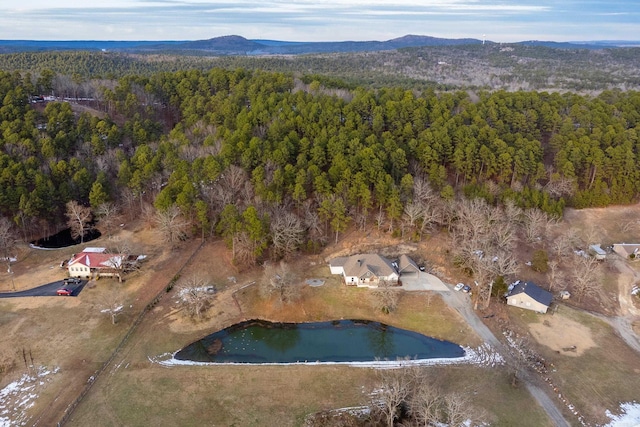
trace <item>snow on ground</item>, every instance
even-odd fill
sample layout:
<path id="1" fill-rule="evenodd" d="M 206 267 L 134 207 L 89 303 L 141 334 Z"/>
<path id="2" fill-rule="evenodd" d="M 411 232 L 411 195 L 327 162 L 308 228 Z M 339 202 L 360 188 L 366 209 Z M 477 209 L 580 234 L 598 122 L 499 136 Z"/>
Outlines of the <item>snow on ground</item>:
<path id="1" fill-rule="evenodd" d="M 408 359 L 400 360 L 380 360 L 365 362 L 328 362 L 310 361 L 286 363 L 260 363 L 260 365 L 345 365 L 357 367 L 362 367 L 386 369 L 391 368 L 398 368 L 415 365 L 422 366 L 437 365 L 460 364 L 473 364 L 492 367 L 504 364 L 504 360 L 489 344 L 484 344 L 477 348 L 465 348 L 465 355 L 457 358 Z M 159 364 L 166 367 L 177 366 L 195 366 L 218 365 L 247 365 L 247 363 L 235 363 L 201 362 L 175 359 L 175 353 L 165 353 L 155 357 L 148 356 L 150 362 Z"/>
<path id="2" fill-rule="evenodd" d="M 116 313 L 120 312 L 123 308 L 123 305 L 120 305 L 112 309 L 110 308 L 100 310 L 101 313 Z"/>
<path id="3" fill-rule="evenodd" d="M 25 374 L 17 380 L 9 384 L 0 390 L 0 427 L 25 426 L 28 420 L 27 410 L 34 405 L 39 392 L 51 381 L 50 375 L 58 372 L 59 368 L 55 368 L 50 370 L 40 365 L 32 374 Z"/>
<path id="4" fill-rule="evenodd" d="M 623 403 L 620 405 L 621 415 L 616 415 L 612 414 L 608 409 L 605 414 L 613 421 L 602 427 L 635 427 L 640 426 L 640 403 L 634 401 L 634 402 Z"/>

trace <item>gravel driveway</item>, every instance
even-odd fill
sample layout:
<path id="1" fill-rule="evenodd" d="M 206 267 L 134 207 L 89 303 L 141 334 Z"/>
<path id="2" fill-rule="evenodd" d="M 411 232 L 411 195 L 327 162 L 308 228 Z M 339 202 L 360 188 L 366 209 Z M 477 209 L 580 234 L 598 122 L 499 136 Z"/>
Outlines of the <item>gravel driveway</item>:
<path id="1" fill-rule="evenodd" d="M 555 426 L 570 426 L 569 422 L 565 419 L 555 403 L 537 383 L 537 378 L 524 367 L 522 367 L 520 362 L 514 358 L 508 350 L 495 336 L 492 332 L 481 320 L 472 308 L 469 295 L 461 292 L 451 291 L 446 292 L 440 292 L 441 297 L 450 307 L 460 314 L 473 329 L 484 341 L 492 346 L 496 351 L 500 353 L 508 365 L 512 366 L 517 372 L 518 377 L 524 384 L 530 393 L 551 419 Z M 448 285 L 451 289 L 452 285 Z"/>

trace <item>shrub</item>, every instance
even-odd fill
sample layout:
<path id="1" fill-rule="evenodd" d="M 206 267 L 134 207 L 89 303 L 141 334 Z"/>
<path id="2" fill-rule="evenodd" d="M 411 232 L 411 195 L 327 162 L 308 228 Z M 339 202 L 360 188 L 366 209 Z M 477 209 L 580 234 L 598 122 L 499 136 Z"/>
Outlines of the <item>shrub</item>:
<path id="1" fill-rule="evenodd" d="M 536 250 L 533 256 L 532 262 L 532 266 L 533 270 L 538 272 L 545 273 L 549 270 L 548 263 L 548 256 L 546 251 L 542 250 Z"/>

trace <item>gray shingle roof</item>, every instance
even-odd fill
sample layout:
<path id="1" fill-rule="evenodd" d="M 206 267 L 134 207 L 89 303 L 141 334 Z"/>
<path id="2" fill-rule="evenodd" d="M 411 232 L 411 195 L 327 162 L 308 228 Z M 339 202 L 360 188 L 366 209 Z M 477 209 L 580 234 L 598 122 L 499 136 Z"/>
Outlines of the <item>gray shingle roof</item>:
<path id="1" fill-rule="evenodd" d="M 343 267 L 346 276 L 361 277 L 365 276 L 369 272 L 377 277 L 382 276 L 388 276 L 394 273 L 397 273 L 389 260 L 377 254 L 360 254 L 358 255 L 354 255 L 348 258 Z"/>
<path id="2" fill-rule="evenodd" d="M 419 268 L 415 262 L 408 256 L 404 254 L 401 254 L 398 260 L 398 270 L 400 273 L 405 272 L 420 272 Z"/>
<path id="3" fill-rule="evenodd" d="M 521 293 L 524 293 L 530 297 L 538 302 L 547 306 L 551 304 L 553 297 L 551 293 L 543 289 L 534 283 L 532 282 L 521 282 L 514 287 L 511 291 L 508 296 L 514 296 Z"/>

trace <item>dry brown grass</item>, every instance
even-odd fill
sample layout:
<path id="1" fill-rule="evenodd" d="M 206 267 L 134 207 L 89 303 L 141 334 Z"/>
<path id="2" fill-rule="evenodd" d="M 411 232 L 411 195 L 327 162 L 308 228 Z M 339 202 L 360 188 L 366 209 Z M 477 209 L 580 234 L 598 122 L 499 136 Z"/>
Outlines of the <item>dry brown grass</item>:
<path id="1" fill-rule="evenodd" d="M 609 324 L 594 316 L 562 305 L 553 317 L 549 326 L 537 327 L 546 316 L 532 314 L 521 315 L 523 311 L 515 309 L 510 310 L 510 321 L 513 328 L 522 332 L 533 326 L 538 333 L 537 340 L 530 340 L 531 347 L 547 361 L 550 368 L 548 375 L 558 388 L 558 392 L 565 396 L 590 423 L 596 422 L 601 424 L 607 421 L 604 415 L 605 410 L 616 410 L 621 402 L 637 401 L 638 395 L 637 379 L 640 372 L 640 357 L 617 336 Z M 556 347 L 569 347 L 573 345 L 583 346 L 580 352 L 568 352 Z M 574 325 L 574 328 L 563 328 L 562 324 Z M 584 334 L 588 335 L 591 342 L 585 340 Z M 576 335 L 571 335 L 572 330 Z"/>

